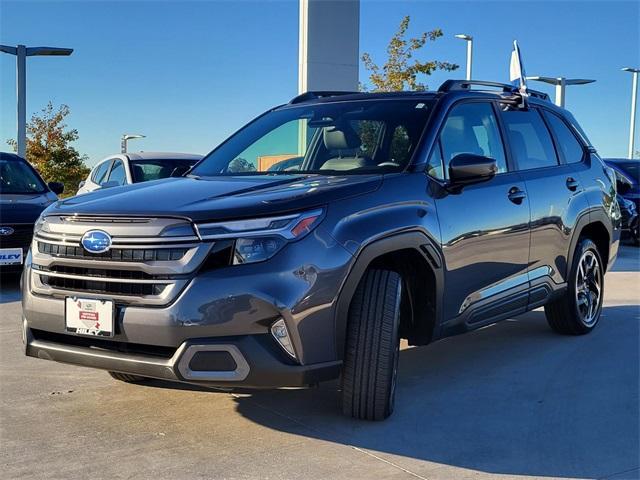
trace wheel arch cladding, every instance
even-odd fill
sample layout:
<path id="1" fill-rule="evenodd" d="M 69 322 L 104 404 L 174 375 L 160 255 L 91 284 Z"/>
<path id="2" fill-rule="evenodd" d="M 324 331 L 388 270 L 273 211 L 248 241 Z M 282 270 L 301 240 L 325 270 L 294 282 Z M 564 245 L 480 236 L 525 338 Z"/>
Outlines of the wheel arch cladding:
<path id="1" fill-rule="evenodd" d="M 361 249 L 341 289 L 335 314 L 336 350 L 338 356 L 341 360 L 344 356 L 349 308 L 358 285 L 369 268 L 387 269 L 397 271 L 403 276 L 403 280 L 412 292 L 411 303 L 403 305 L 403 312 L 410 308 L 412 315 L 401 324 L 401 337 L 408 338 L 411 344 L 424 344 L 437 337 L 439 333 L 443 284 L 442 256 L 436 243 L 422 232 L 413 231 L 394 235 L 371 242 Z M 427 298 L 420 298 L 420 292 Z"/>

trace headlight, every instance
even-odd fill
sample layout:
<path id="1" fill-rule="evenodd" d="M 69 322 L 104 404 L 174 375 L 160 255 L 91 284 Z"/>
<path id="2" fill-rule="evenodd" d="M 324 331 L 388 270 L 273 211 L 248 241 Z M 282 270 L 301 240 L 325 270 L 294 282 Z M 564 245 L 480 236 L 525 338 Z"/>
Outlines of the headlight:
<path id="1" fill-rule="evenodd" d="M 197 224 L 197 232 L 202 240 L 211 240 L 234 239 L 233 265 L 263 261 L 272 257 L 289 242 L 300 239 L 313 230 L 322 220 L 324 213 L 323 209 L 318 209 L 311 211 L 281 216 L 201 224 Z"/>
<path id="2" fill-rule="evenodd" d="M 41 214 L 36 221 L 34 225 L 34 229 L 33 231 L 34 235 L 40 231 L 48 231 L 45 227 L 46 222 L 45 221 L 45 217 Z"/>

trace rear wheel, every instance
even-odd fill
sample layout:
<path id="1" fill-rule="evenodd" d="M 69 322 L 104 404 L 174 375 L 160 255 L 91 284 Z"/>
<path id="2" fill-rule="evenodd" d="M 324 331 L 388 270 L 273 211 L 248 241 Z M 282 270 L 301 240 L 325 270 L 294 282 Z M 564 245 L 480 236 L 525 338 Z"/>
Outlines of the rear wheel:
<path id="1" fill-rule="evenodd" d="M 141 376 L 129 374 L 126 374 L 118 372 L 109 371 L 110 376 L 115 379 L 121 381 L 128 383 L 141 383 L 145 382 L 149 380 L 149 378 Z"/>
<path id="2" fill-rule="evenodd" d="M 355 293 L 349 312 L 345 356 L 342 379 L 342 395 L 343 413 L 354 418 L 370 420 L 381 420 L 386 418 L 393 412 L 399 350 L 399 337 L 398 332 L 402 291 L 402 282 L 399 273 L 383 270 L 369 270 L 362 279 Z"/>
<path id="3" fill-rule="evenodd" d="M 552 302 L 545 306 L 545 312 L 547 320 L 552 329 L 560 334 L 579 335 L 589 333 L 594 329 L 600 318 L 604 293 L 604 272 L 603 263 L 596 245 L 589 238 L 582 238 L 577 245 L 568 282 L 568 287 L 564 296 Z"/>

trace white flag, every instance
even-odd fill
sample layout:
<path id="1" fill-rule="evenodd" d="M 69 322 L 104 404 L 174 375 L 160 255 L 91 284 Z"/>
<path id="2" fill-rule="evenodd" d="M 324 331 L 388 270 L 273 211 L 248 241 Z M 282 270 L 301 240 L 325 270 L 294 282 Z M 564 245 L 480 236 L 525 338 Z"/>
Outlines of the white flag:
<path id="1" fill-rule="evenodd" d="M 528 96 L 526 82 L 526 76 L 519 48 L 515 39 L 513 43 L 514 48 L 511 55 L 510 66 L 510 80 L 512 84 L 518 88 L 520 93 L 523 97 Z"/>

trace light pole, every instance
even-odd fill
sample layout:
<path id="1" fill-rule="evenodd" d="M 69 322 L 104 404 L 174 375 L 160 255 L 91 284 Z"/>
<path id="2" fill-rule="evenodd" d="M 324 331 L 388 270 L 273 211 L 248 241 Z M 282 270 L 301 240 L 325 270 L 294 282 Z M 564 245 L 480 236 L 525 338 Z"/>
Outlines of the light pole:
<path id="1" fill-rule="evenodd" d="M 145 135 L 135 134 L 123 134 L 121 138 L 121 153 L 127 153 L 127 141 L 131 139 L 145 138 Z"/>
<path id="2" fill-rule="evenodd" d="M 473 38 L 471 35 L 463 34 L 458 34 L 454 36 L 459 39 L 465 40 L 467 43 L 467 48 L 466 71 L 466 80 L 471 80 L 472 72 L 472 60 L 473 42 Z"/>
<path id="3" fill-rule="evenodd" d="M 72 54 L 73 49 L 66 48 L 44 47 L 27 47 L 24 45 L 18 45 L 15 47 L 4 45 L 0 45 L 0 52 L 11 54 L 16 56 L 17 70 L 17 78 L 16 82 L 17 90 L 17 144 L 18 148 L 17 153 L 19 156 L 24 157 L 26 153 L 26 57 L 31 56 L 68 56 Z"/>
<path id="4" fill-rule="evenodd" d="M 635 128 L 636 106 L 637 101 L 638 79 L 638 74 L 640 71 L 638 68 L 624 67 L 622 70 L 633 74 L 632 87 L 631 109 L 630 128 L 629 135 L 628 154 L 628 158 L 631 159 L 633 158 L 634 148 Z"/>
<path id="5" fill-rule="evenodd" d="M 533 76 L 531 77 L 527 77 L 527 79 L 547 83 L 555 86 L 555 104 L 560 107 L 564 108 L 565 104 L 565 98 L 566 86 L 573 85 L 581 85 L 595 82 L 595 80 L 589 79 L 568 79 L 565 77 L 555 77 Z"/>

